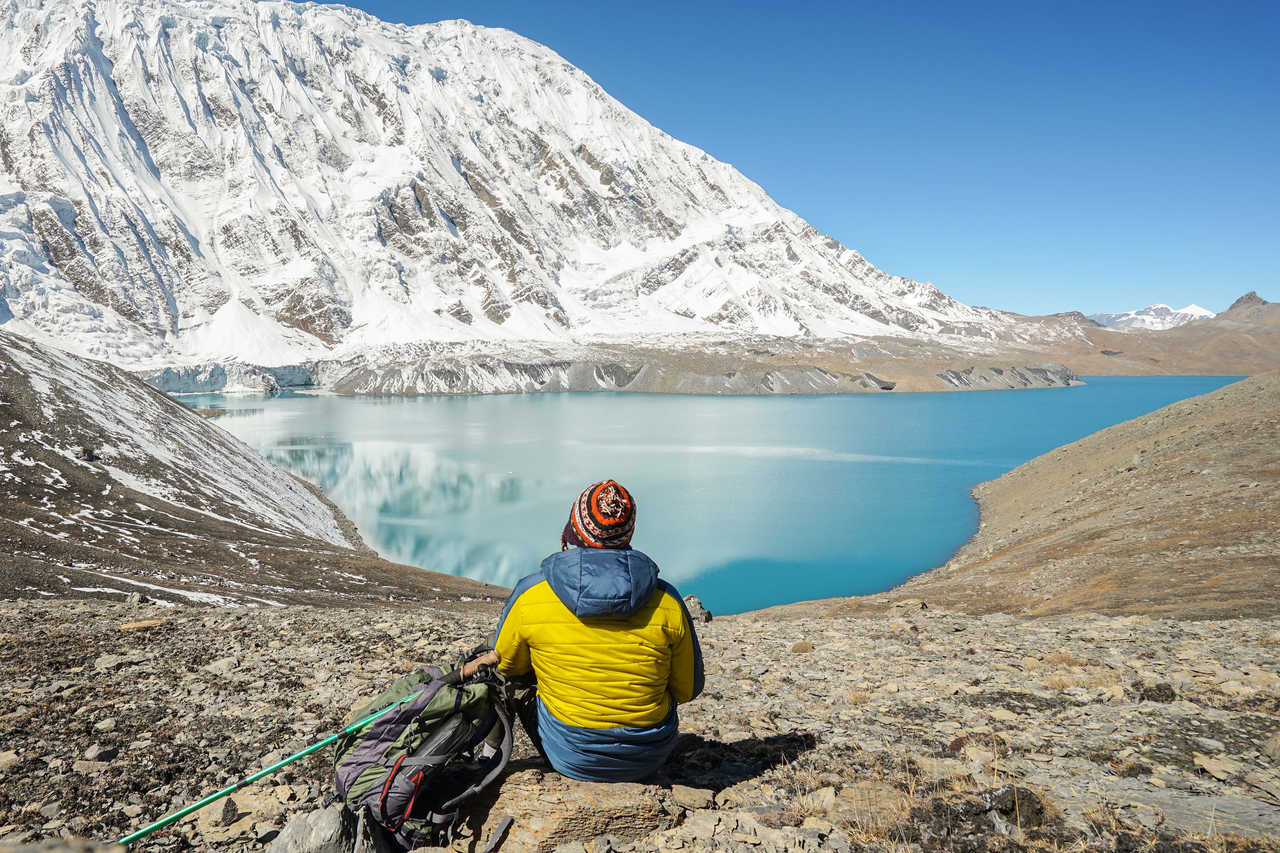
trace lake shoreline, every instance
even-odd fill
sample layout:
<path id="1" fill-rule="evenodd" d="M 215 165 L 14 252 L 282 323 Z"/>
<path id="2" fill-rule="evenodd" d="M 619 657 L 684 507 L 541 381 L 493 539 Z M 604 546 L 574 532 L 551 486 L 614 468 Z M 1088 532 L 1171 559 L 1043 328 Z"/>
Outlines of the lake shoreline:
<path id="1" fill-rule="evenodd" d="M 472 396 L 534 393 L 609 392 L 728 396 L 792 396 L 1006 390 L 1074 387 L 1083 381 L 1061 362 L 1011 362 L 900 364 L 863 369 L 829 363 L 745 361 L 681 353 L 663 353 L 659 358 L 635 360 L 527 360 L 516 358 L 452 358 L 385 365 L 317 362 L 276 367 L 214 362 L 136 371 L 136 375 L 158 389 L 174 395 L 218 393 L 276 394 L 287 391 L 318 392 L 357 397 Z"/>
<path id="2" fill-rule="evenodd" d="M 762 335 L 712 335 L 660 336 L 650 339 L 596 339 L 581 341 L 485 340 L 393 344 L 279 366 L 215 360 L 138 366 L 134 372 L 160 389 L 173 392 L 272 391 L 306 386 L 350 394 L 472 394 L 569 390 L 641 391 L 690 394 L 778 394 L 911 392 L 1064 386 L 1076 376 L 1255 375 L 1280 367 L 1280 306 L 1252 296 L 1213 318 L 1162 331 L 1127 330 L 1098 326 L 1075 312 L 1038 318 L 1039 333 L 1006 340 L 945 335 L 929 340 L 890 336 L 846 338 L 791 338 Z"/>

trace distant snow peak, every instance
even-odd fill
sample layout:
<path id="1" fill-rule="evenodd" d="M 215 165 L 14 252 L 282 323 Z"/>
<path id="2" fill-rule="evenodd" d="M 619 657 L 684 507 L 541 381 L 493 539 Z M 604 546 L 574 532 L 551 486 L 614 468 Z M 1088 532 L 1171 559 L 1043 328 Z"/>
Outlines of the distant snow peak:
<path id="1" fill-rule="evenodd" d="M 1103 326 L 1157 330 L 1170 329 L 1197 320 L 1206 319 L 1216 316 L 1214 312 L 1194 304 L 1189 305 L 1181 309 L 1175 309 L 1163 303 L 1157 303 L 1143 308 L 1121 313 L 1103 313 L 1088 315 L 1089 319 Z"/>
<path id="2" fill-rule="evenodd" d="M 1004 337 L 1044 333 L 1003 312 L 963 305 L 929 285 L 887 274 L 777 204 L 738 171 L 652 127 L 551 50 L 510 32 L 451 21 L 406 28 L 340 6 L 233 0 L 191 3 L 174 0 L 25 0 L 0 5 L 0 52 L 9 64 L 0 99 L 0 323 L 86 354 L 132 366 L 233 359 L 268 366 L 358 355 L 380 346 L 431 341 L 573 341 L 696 333 L 820 337 L 863 335 Z"/>

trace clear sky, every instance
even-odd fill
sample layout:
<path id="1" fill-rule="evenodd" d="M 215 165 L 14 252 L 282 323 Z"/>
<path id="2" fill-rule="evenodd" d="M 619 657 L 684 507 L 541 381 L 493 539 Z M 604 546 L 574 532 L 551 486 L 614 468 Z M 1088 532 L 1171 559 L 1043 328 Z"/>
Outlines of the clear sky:
<path id="1" fill-rule="evenodd" d="M 1161 301 L 1180 307 L 1192 301 L 1219 312 L 1248 289 L 1280 302 L 1280 2 L 1050 2 L 1039 0 L 982 3 L 728 2 L 578 2 L 574 0 L 356 0 L 353 4 L 387 20 L 414 23 L 454 18 L 510 29 L 553 48 L 651 123 L 737 167 L 778 201 L 889 272 L 929 281 L 965 302 L 1030 313 L 1125 310 Z"/>

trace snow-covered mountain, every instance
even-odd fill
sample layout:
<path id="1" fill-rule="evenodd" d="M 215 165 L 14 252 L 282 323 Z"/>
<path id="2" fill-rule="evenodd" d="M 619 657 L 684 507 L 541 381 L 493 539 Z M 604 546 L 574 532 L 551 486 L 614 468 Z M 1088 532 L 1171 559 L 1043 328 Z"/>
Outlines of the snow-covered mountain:
<path id="1" fill-rule="evenodd" d="M 1176 310 L 1165 304 L 1154 304 L 1143 308 L 1120 313 L 1103 313 L 1088 315 L 1089 319 L 1103 326 L 1160 330 L 1170 329 L 1197 320 L 1207 319 L 1216 316 L 1214 312 L 1194 304 Z"/>
<path id="2" fill-rule="evenodd" d="M 696 334 L 834 337 L 860 335 L 1034 339 L 1044 332 L 1016 315 L 964 305 L 927 284 L 887 274 L 780 206 L 732 167 L 670 137 L 627 109 L 553 51 L 510 32 L 451 21 L 412 27 L 387 23 L 341 6 L 237 0 L 3 0 L 0 11 L 0 325 L 129 366 L 215 359 L 270 365 L 367 353 L 375 347 L 429 341 L 582 341 Z"/>

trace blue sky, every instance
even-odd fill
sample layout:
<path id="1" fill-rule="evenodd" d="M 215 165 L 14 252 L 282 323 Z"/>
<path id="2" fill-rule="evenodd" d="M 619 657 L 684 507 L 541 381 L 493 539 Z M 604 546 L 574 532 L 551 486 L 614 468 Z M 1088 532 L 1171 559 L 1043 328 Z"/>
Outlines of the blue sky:
<path id="1" fill-rule="evenodd" d="M 361 0 L 353 4 L 387 20 L 411 23 L 457 18 L 510 29 L 550 46 L 655 125 L 737 167 L 780 202 L 887 271 L 931 282 L 965 302 L 1028 312 L 1124 310 L 1156 302 L 1200 304 L 1219 311 L 1248 289 L 1280 301 L 1280 3 L 1054 3 L 1031 0 L 1004 3 L 690 2 L 601 3 L 513 0 Z"/>

